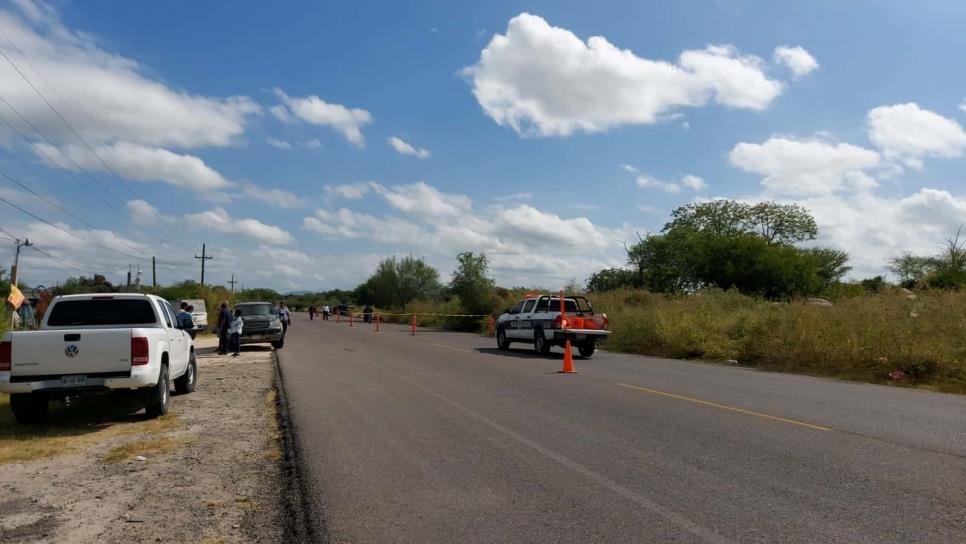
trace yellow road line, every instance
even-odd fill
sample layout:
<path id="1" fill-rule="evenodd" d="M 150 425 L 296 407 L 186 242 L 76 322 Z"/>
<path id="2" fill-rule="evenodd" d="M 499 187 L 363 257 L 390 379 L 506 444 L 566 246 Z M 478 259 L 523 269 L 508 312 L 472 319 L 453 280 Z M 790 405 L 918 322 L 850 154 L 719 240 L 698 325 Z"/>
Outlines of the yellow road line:
<path id="1" fill-rule="evenodd" d="M 432 345 L 436 346 L 450 349 L 469 353 L 473 353 L 471 352 L 473 351 L 465 349 L 447 345 L 444 344 L 432 343 Z"/>
<path id="2" fill-rule="evenodd" d="M 833 429 L 826 427 L 801 421 L 762 413 L 731 406 L 703 400 L 644 387 L 620 383 L 615 384 L 619 386 L 653 394 L 717 408 L 744 414 L 782 422 L 821 431 L 832 431 Z"/>

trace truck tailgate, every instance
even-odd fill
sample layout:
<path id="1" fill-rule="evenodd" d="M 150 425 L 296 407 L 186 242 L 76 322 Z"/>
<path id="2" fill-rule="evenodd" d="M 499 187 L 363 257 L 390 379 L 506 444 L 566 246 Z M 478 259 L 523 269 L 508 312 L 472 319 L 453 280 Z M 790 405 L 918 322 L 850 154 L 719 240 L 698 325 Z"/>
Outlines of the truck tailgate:
<path id="1" fill-rule="evenodd" d="M 88 329 L 17 332 L 12 334 L 12 377 L 110 373 L 130 371 L 131 329 Z"/>

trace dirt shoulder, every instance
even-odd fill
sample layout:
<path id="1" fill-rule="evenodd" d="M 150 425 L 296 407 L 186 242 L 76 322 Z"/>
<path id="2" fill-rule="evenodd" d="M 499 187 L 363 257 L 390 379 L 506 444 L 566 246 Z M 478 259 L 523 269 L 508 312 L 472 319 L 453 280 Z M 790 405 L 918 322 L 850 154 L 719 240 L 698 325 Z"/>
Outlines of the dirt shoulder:
<path id="1" fill-rule="evenodd" d="M 8 408 L 0 405 L 0 527 L 0 541 L 8 544 L 43 542 L 72 543 L 190 542 L 209 543 L 283 542 L 283 516 L 280 509 L 281 475 L 275 413 L 274 368 L 270 348 L 250 346 L 237 358 L 214 355 L 211 339 L 198 339 L 199 383 L 194 394 L 172 396 L 170 414 L 158 420 L 147 421 L 130 406 L 120 407 L 108 397 L 93 397 L 52 412 L 50 422 L 41 428 L 27 430 L 12 423 Z"/>

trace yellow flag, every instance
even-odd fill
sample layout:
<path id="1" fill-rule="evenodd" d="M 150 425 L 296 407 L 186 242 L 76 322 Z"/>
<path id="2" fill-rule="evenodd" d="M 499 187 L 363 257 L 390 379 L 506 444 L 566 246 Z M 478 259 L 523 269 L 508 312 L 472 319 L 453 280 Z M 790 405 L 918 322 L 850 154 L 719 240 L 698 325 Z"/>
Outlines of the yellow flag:
<path id="1" fill-rule="evenodd" d="M 12 305 L 15 310 L 18 310 L 25 300 L 24 294 L 20 291 L 16 285 L 11 285 L 10 292 L 7 301 Z"/>

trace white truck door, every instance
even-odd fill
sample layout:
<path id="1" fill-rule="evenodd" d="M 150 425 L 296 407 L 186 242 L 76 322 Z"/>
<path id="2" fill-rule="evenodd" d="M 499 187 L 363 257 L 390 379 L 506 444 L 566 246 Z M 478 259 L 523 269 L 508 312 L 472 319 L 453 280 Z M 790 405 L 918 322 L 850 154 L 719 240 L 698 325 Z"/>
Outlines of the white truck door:
<path id="1" fill-rule="evenodd" d="M 532 298 L 525 301 L 525 304 L 520 315 L 519 338 L 532 341 L 534 337 L 533 331 L 534 327 L 534 321 L 533 310 L 537 300 Z"/>
<path id="2" fill-rule="evenodd" d="M 517 304 L 508 312 L 509 316 L 506 327 L 506 336 L 509 338 L 520 338 L 520 320 L 521 314 L 525 301 L 522 301 Z"/>
<path id="3" fill-rule="evenodd" d="M 163 318 L 162 325 L 166 327 L 165 332 L 168 338 L 169 350 L 169 374 L 172 378 L 177 377 L 184 373 L 187 367 L 188 354 L 185 352 L 191 348 L 185 338 L 186 332 L 177 328 L 177 318 L 169 304 L 166 302 L 159 301 L 158 306 Z"/>

